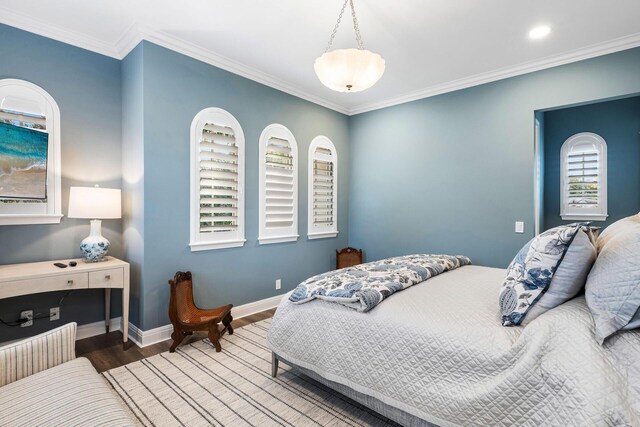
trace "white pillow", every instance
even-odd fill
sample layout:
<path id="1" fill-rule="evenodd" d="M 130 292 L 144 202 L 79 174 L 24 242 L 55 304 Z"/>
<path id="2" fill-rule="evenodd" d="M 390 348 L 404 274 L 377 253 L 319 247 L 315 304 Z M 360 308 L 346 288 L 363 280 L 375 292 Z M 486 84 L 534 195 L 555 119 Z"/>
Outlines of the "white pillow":
<path id="1" fill-rule="evenodd" d="M 596 249 L 592 242 L 588 233 L 583 230 L 579 230 L 575 236 L 565 255 L 553 276 L 550 284 L 547 290 L 540 298 L 536 304 L 531 307 L 521 324 L 524 326 L 545 312 L 550 310 L 573 298 L 582 291 L 585 285 L 586 279 L 597 256 Z"/>
<path id="2" fill-rule="evenodd" d="M 640 327 L 640 223 L 627 218 L 612 225 L 616 225 L 614 232 L 609 232 L 596 261 L 587 279 L 586 288 L 586 301 L 595 323 L 595 333 L 597 341 L 602 344 L 606 338 L 621 330 L 626 330 Z"/>
<path id="3" fill-rule="evenodd" d="M 597 240 L 596 246 L 598 253 L 602 250 L 609 240 L 628 229 L 629 226 L 636 224 L 640 224 L 640 212 L 639 214 L 627 217 L 616 222 L 605 228 L 599 236 Z"/>

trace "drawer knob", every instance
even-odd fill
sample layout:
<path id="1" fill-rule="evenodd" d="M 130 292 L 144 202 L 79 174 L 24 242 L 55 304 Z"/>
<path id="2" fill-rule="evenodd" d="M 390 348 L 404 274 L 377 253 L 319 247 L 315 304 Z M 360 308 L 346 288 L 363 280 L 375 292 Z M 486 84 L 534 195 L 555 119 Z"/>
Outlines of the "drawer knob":
<path id="1" fill-rule="evenodd" d="M 105 279 L 108 280 L 110 280 L 111 276 L 109 275 L 105 275 Z"/>
<path id="2" fill-rule="evenodd" d="M 68 280 L 67 283 L 68 286 L 73 286 L 74 281 L 72 280 Z"/>

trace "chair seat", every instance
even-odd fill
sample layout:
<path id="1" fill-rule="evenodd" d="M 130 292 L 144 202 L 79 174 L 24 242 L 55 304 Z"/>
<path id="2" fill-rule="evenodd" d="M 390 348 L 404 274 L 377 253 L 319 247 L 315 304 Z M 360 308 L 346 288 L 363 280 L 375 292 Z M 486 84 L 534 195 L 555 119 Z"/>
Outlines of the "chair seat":
<path id="1" fill-rule="evenodd" d="M 212 321 L 219 322 L 231 312 L 232 305 L 226 305 L 215 309 L 200 309 L 196 307 L 178 307 L 180 322 L 186 324 L 195 325 L 203 323 L 208 323 Z"/>

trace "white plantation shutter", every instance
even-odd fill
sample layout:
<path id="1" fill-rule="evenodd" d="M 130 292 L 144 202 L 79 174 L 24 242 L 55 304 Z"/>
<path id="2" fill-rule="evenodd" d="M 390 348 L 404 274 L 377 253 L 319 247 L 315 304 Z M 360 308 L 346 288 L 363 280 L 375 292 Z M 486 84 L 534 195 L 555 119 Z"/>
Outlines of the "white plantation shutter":
<path id="1" fill-rule="evenodd" d="M 598 180 L 599 176 L 599 156 L 597 151 L 590 150 L 579 152 L 573 152 L 568 155 L 568 163 L 567 176 L 569 184 L 566 189 L 567 193 L 568 204 L 573 207 L 587 207 L 598 204 L 599 198 Z"/>
<path id="2" fill-rule="evenodd" d="M 238 201 L 238 148 L 235 143 L 234 131 L 230 128 L 213 123 L 206 123 L 203 128 L 199 146 L 200 166 L 200 212 L 199 229 L 201 233 L 235 231 L 238 225 L 237 207 Z"/>
<path id="3" fill-rule="evenodd" d="M 323 136 L 318 136 L 312 141 L 309 151 L 309 184 L 308 195 L 309 199 L 308 214 L 308 237 L 312 239 L 330 237 L 334 237 L 338 234 L 337 225 L 337 155 L 335 147 L 329 139 Z"/>
<path id="4" fill-rule="evenodd" d="M 215 108 L 208 108 L 198 114 L 192 124 L 192 174 L 191 205 L 191 251 L 243 246 L 244 242 L 244 138 L 240 124 L 226 111 Z"/>
<path id="5" fill-rule="evenodd" d="M 297 216 L 297 188 L 298 154 L 296 141 L 292 134 L 286 127 L 276 124 L 266 127 L 260 138 L 260 209 L 259 240 L 261 244 L 276 243 L 294 241 L 298 239 Z"/>
<path id="6" fill-rule="evenodd" d="M 606 142 L 598 135 L 591 133 L 581 133 L 571 137 L 563 144 L 561 152 L 562 171 L 561 188 L 561 214 L 563 219 L 574 220 L 603 220 L 607 218 L 606 181 Z"/>

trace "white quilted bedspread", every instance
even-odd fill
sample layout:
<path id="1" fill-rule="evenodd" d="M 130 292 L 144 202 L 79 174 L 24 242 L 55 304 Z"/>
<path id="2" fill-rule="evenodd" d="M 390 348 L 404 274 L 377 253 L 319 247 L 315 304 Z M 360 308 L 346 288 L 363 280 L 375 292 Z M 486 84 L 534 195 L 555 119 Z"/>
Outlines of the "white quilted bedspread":
<path id="1" fill-rule="evenodd" d="M 613 337 L 602 347 L 595 342 L 593 321 L 582 296 L 542 315 L 525 327 L 501 327 L 497 295 L 505 274 L 505 270 L 474 266 L 465 266 L 396 294 L 368 313 L 360 313 L 335 303 L 318 301 L 296 306 L 285 297 L 276 313 L 267 338 L 267 345 L 285 360 L 314 371 L 327 379 L 343 384 L 432 423 L 444 426 L 453 425 L 556 425 L 560 426 L 615 425 L 640 426 L 640 331 L 628 331 Z"/>

